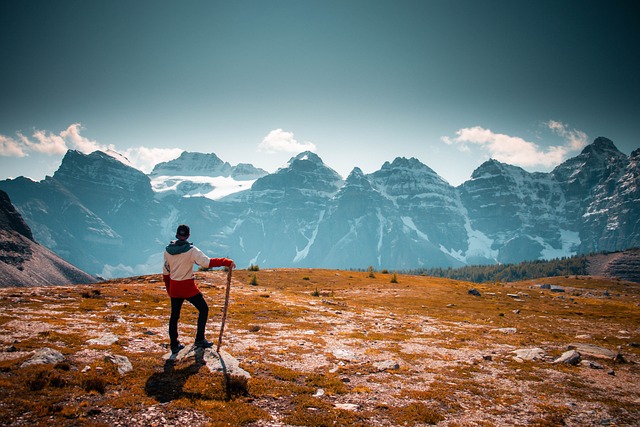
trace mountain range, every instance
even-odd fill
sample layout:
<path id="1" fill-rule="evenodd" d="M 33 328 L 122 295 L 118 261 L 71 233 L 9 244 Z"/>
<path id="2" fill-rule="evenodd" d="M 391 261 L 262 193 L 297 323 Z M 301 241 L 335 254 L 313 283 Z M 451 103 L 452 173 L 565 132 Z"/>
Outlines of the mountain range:
<path id="1" fill-rule="evenodd" d="M 0 188 L 8 193 L 38 241 L 83 270 L 106 278 L 154 273 L 161 268 L 163 250 L 180 222 L 191 225 L 193 243 L 211 256 L 232 257 L 240 268 L 258 264 L 262 267 L 367 268 L 398 270 L 425 267 L 454 267 L 472 264 L 509 263 L 600 251 L 611 251 L 640 246 L 640 197 L 638 193 L 640 148 L 627 157 L 608 139 L 600 136 L 577 156 L 562 163 L 549 173 L 532 172 L 490 159 L 476 169 L 469 180 L 455 188 L 417 159 L 397 158 L 368 175 L 356 167 L 345 180 L 312 152 L 300 153 L 279 170 L 271 174 L 247 164 L 232 166 L 213 154 L 184 153 L 180 158 L 158 165 L 149 176 L 100 151 L 89 154 L 69 150 L 54 175 L 38 182 L 23 177 L 0 181 Z"/>

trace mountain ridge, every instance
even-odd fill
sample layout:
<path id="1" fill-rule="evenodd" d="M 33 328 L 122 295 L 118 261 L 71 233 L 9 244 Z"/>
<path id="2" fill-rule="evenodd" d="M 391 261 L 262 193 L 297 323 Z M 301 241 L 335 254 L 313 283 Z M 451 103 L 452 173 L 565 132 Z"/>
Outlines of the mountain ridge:
<path id="1" fill-rule="evenodd" d="M 162 249 L 179 223 L 190 223 L 196 243 L 209 254 L 232 257 L 239 266 L 257 264 L 279 267 L 363 268 L 408 269 L 426 267 L 454 267 L 472 264 L 509 263 L 640 246 L 638 181 L 640 176 L 640 151 L 629 157 L 618 151 L 611 140 L 599 137 L 576 157 L 567 160 L 548 173 L 529 171 L 491 159 L 478 167 L 469 180 L 455 188 L 418 159 L 399 157 L 366 175 L 357 166 L 345 180 L 312 151 L 293 156 L 287 165 L 244 186 L 241 191 L 212 200 L 200 196 L 208 190 L 195 187 L 189 193 L 153 191 L 150 177 L 99 154 L 68 153 L 57 174 L 38 183 L 18 179 L 1 181 L 0 188 L 15 196 L 16 206 L 35 231 L 37 239 L 73 258 L 72 248 L 63 246 L 65 232 L 87 243 L 91 260 L 75 257 L 85 270 L 108 277 L 154 272 L 161 263 Z M 74 206 L 72 224 L 54 210 Z M 225 163 L 214 155 L 205 157 L 220 165 Z M 96 171 L 107 170 L 114 176 L 103 177 Z M 126 180 L 132 179 L 132 187 L 127 189 Z"/>
<path id="2" fill-rule="evenodd" d="M 86 284 L 96 282 L 95 278 L 82 271 L 60 258 L 50 250 L 34 241 L 31 230 L 14 207 L 7 193 L 0 190 L 0 287 L 15 287 L 61 285 L 66 284 Z"/>

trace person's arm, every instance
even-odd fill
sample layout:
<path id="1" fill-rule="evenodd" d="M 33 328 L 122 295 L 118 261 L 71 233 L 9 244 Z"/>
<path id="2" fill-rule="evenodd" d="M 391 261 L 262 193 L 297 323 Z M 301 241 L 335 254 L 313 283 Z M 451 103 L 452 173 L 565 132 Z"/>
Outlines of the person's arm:
<path id="1" fill-rule="evenodd" d="M 235 268 L 235 264 L 232 259 L 224 258 L 210 258 L 197 248 L 193 247 L 192 249 L 194 257 L 194 262 L 198 265 L 204 268 L 208 268 L 219 267 L 225 266 L 231 268 Z"/>
<path id="2" fill-rule="evenodd" d="M 163 279 L 167 293 L 169 293 L 170 285 L 170 266 L 167 258 L 167 254 L 165 251 L 164 255 L 163 272 Z"/>
<path id="3" fill-rule="evenodd" d="M 232 259 L 226 258 L 210 258 L 209 265 L 208 269 L 209 268 L 216 267 L 221 267 L 223 266 L 228 267 L 232 269 L 235 268 L 235 264 Z"/>

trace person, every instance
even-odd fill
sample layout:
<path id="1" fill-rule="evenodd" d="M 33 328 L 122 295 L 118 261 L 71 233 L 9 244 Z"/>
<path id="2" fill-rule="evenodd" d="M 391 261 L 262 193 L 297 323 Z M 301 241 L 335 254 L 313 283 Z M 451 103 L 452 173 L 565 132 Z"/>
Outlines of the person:
<path id="1" fill-rule="evenodd" d="M 186 239 L 190 238 L 190 229 L 188 225 L 180 224 L 176 232 L 176 240 L 171 241 L 164 253 L 163 280 L 168 294 L 171 300 L 171 311 L 169 323 L 169 335 L 171 352 L 175 354 L 185 347 L 178 339 L 178 323 L 182 306 L 185 300 L 189 301 L 198 311 L 197 330 L 194 345 L 201 348 L 208 348 L 214 345 L 205 338 L 205 330 L 208 317 L 208 306 L 194 279 L 193 268 L 194 264 L 207 268 L 226 266 L 231 269 L 235 268 L 235 263 L 230 258 L 210 258 Z"/>

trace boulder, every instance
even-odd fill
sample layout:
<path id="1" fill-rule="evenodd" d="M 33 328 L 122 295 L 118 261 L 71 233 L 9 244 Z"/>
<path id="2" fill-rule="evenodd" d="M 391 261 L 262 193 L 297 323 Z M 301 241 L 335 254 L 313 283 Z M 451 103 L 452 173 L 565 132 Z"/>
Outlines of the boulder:
<path id="1" fill-rule="evenodd" d="M 33 356 L 22 364 L 21 368 L 32 365 L 43 364 L 55 364 L 61 362 L 65 359 L 64 355 L 58 351 L 47 347 L 36 350 Z"/>
<path id="2" fill-rule="evenodd" d="M 545 351 L 540 348 L 528 348 L 526 349 L 520 349 L 512 351 L 515 355 L 515 357 L 524 361 L 534 361 L 543 360 L 545 356 Z"/>
<path id="3" fill-rule="evenodd" d="M 105 361 L 112 363 L 117 366 L 118 371 L 121 376 L 133 370 L 133 366 L 129 360 L 126 356 L 116 355 L 108 355 L 105 357 Z"/>
<path id="4" fill-rule="evenodd" d="M 609 349 L 591 344 L 578 344 L 574 343 L 568 345 L 568 350 L 576 350 L 581 354 L 587 356 L 603 359 L 608 359 L 612 360 L 616 357 L 617 353 Z"/>
<path id="5" fill-rule="evenodd" d="M 119 337 L 111 333 L 107 333 L 101 336 L 101 337 L 88 340 L 87 343 L 91 345 L 97 345 L 108 346 L 117 343 L 119 339 Z"/>
<path id="6" fill-rule="evenodd" d="M 207 366 L 211 372 L 220 372 L 226 375 L 240 377 L 247 379 L 251 378 L 250 374 L 239 366 L 239 361 L 231 355 L 223 350 L 218 353 L 212 348 L 204 349 L 189 345 L 176 354 L 169 353 L 164 356 L 165 359 L 174 363 L 178 363 L 193 358 L 196 362 L 201 363 Z"/>
<path id="7" fill-rule="evenodd" d="M 553 362 L 557 364 L 560 363 L 571 365 L 576 365 L 581 362 L 581 357 L 580 353 L 574 350 L 569 350 L 561 355 L 560 357 Z"/>

